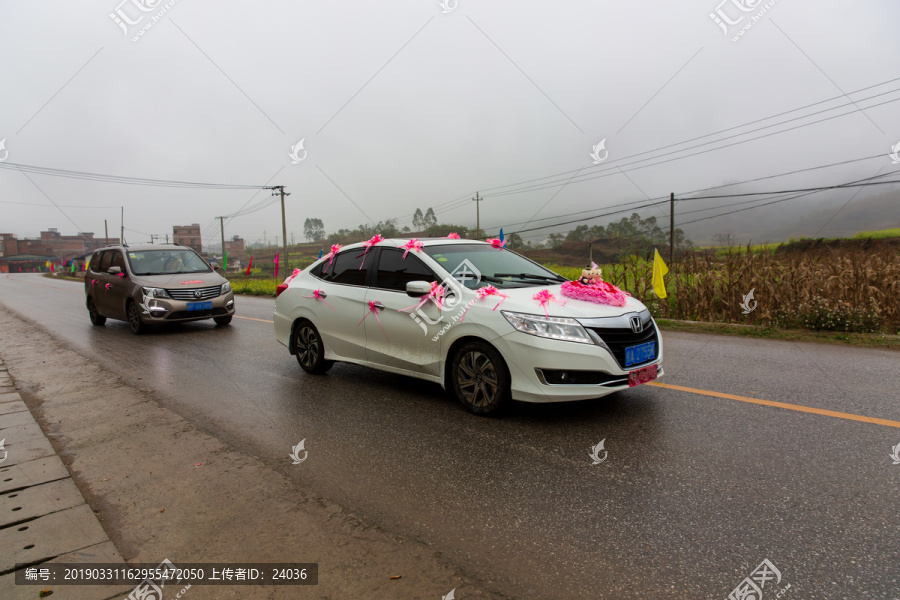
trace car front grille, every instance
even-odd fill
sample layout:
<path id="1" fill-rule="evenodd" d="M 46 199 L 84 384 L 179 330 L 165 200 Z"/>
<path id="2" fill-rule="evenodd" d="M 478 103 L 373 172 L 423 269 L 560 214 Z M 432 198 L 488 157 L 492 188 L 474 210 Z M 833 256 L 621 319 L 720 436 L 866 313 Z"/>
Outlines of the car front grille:
<path id="1" fill-rule="evenodd" d="M 218 297 L 221 291 L 221 286 L 213 286 L 212 287 L 185 289 L 167 289 L 166 291 L 172 299 L 182 301 L 193 301 L 206 300 Z M 195 296 L 195 292 L 200 292 L 200 297 Z"/>
<path id="2" fill-rule="evenodd" d="M 227 308 L 218 307 L 218 308 L 193 311 L 180 311 L 171 313 L 165 317 L 170 320 L 190 319 L 221 316 L 225 316 L 229 314 Z"/>
<path id="3" fill-rule="evenodd" d="M 631 328 L 617 328 L 589 327 L 590 330 L 597 334 L 609 349 L 622 369 L 632 369 L 642 364 L 650 363 L 659 357 L 659 341 L 656 328 L 651 320 L 645 324 L 643 330 L 639 333 L 635 333 Z M 643 362 L 625 366 L 625 348 L 646 343 L 651 341 L 656 342 L 654 357 Z"/>

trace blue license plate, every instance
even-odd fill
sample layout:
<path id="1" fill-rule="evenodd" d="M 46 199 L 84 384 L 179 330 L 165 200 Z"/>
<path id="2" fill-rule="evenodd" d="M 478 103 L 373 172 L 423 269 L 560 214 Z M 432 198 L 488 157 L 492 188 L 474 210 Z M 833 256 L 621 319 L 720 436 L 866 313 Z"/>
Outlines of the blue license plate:
<path id="1" fill-rule="evenodd" d="M 628 366 L 648 361 L 654 359 L 656 354 L 655 346 L 655 342 L 648 342 L 643 344 L 625 348 L 625 366 Z"/>
<path id="2" fill-rule="evenodd" d="M 187 304 L 187 310 L 190 311 L 204 310 L 208 310 L 212 308 L 212 301 L 205 301 L 203 302 L 192 302 Z"/>

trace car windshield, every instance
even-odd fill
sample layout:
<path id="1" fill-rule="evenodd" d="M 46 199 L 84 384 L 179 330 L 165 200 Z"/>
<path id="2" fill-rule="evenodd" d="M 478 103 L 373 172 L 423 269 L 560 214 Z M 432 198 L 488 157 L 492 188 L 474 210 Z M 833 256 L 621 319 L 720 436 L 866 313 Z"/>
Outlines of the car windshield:
<path id="1" fill-rule="evenodd" d="M 210 268 L 200 256 L 190 250 L 176 249 L 167 249 L 165 250 L 130 251 L 127 255 L 131 270 L 136 275 L 157 275 L 187 273 L 200 273 L 211 272 Z"/>
<path id="2" fill-rule="evenodd" d="M 544 286 L 565 281 L 563 277 L 547 269 L 512 251 L 481 244 L 450 244 L 435 246 L 425 246 L 424 251 L 469 289 L 476 289 L 489 284 L 498 287 L 511 287 Z"/>

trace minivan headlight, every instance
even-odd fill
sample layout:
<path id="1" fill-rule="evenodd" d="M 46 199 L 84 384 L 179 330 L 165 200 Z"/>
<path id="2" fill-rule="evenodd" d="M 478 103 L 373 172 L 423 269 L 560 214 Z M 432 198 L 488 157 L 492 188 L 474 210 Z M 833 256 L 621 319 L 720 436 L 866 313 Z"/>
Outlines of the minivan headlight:
<path id="1" fill-rule="evenodd" d="M 580 343 L 593 344 L 593 341 L 585 330 L 576 320 L 571 318 L 547 317 L 505 311 L 501 311 L 509 323 L 517 330 L 524 333 L 540 337 L 564 341 L 570 341 Z"/>
<path id="2" fill-rule="evenodd" d="M 223 295 L 233 290 L 232 289 L 230 282 L 225 281 L 227 282 L 223 284 L 221 288 L 221 294 Z"/>
<path id="3" fill-rule="evenodd" d="M 142 289 L 144 296 L 155 298 L 164 298 L 168 299 L 170 298 L 166 290 L 161 288 L 143 287 Z"/>

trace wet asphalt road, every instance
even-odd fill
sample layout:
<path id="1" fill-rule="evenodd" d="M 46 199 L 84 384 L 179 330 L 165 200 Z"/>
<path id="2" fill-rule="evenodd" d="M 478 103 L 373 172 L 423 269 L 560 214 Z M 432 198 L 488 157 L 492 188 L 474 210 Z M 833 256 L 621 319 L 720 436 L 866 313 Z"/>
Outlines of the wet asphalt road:
<path id="1" fill-rule="evenodd" d="M 332 498 L 350 512 L 393 533 L 422 540 L 496 591 L 520 599 L 723 599 L 766 558 L 780 571 L 782 581 L 765 583 L 763 599 L 900 599 L 900 468 L 888 456 L 900 440 L 898 427 L 813 414 L 647 385 L 595 401 L 550 405 L 515 404 L 502 419 L 484 419 L 468 414 L 436 385 L 340 363 L 324 377 L 307 376 L 272 335 L 272 298 L 237 297 L 238 316 L 229 327 L 215 327 L 211 321 L 171 327 L 135 337 L 124 323 L 108 321 L 106 327 L 91 327 L 84 307 L 82 284 L 26 274 L 0 276 L 0 303 L 34 321 L 88 357 L 122 374 L 131 384 L 156 391 L 163 403 L 239 450 L 258 457 L 287 474 L 311 494 Z M 664 383 L 900 422 L 900 392 L 896 383 L 900 352 L 700 335 L 667 333 Z M 300 465 L 291 466 L 290 448 L 305 437 L 309 458 Z M 594 466 L 588 450 L 604 438 L 608 457 Z"/>

